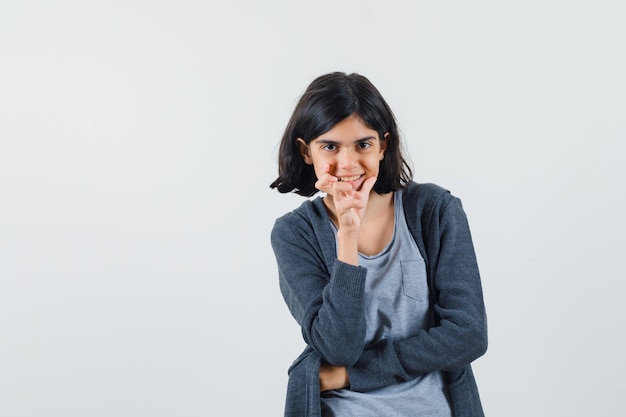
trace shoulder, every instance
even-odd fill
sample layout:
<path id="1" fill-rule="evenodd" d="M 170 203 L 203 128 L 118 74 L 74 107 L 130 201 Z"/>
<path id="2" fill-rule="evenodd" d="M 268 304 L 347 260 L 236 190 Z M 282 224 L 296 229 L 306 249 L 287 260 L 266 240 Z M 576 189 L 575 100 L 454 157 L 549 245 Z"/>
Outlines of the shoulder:
<path id="1" fill-rule="evenodd" d="M 313 234 L 314 230 L 320 227 L 324 222 L 325 211 L 321 198 L 317 198 L 313 200 L 306 200 L 297 208 L 277 218 L 274 223 L 271 234 L 273 240 L 280 239 L 284 239 L 286 235 L 291 235 L 295 234 L 304 237 Z"/>
<path id="2" fill-rule="evenodd" d="M 293 262 L 294 258 L 300 259 L 304 257 L 308 259 L 315 258 L 315 262 L 330 266 L 334 262 L 335 254 L 335 236 L 323 202 L 321 198 L 304 201 L 299 207 L 277 218 L 271 230 L 270 240 L 274 251 L 283 262 Z"/>
<path id="3" fill-rule="evenodd" d="M 323 209 L 323 203 L 319 197 L 318 199 L 304 201 L 301 205 L 293 210 L 286 213 L 279 217 L 275 221 L 275 228 L 277 225 L 296 226 L 309 223 L 314 223 L 321 220 L 323 214 L 321 210 Z"/>
<path id="4" fill-rule="evenodd" d="M 442 227 L 446 225 L 456 224 L 466 222 L 466 217 L 461 200 L 450 192 L 449 190 L 439 185 L 431 183 L 419 183 L 411 182 L 403 192 L 403 204 L 405 216 L 410 230 L 415 233 L 430 232 L 436 233 Z"/>
<path id="5" fill-rule="evenodd" d="M 415 209 L 420 213 L 432 211 L 433 209 L 445 207 L 454 198 L 448 189 L 433 183 L 422 183 L 410 182 L 407 186 L 403 193 L 403 200 L 405 208 Z"/>

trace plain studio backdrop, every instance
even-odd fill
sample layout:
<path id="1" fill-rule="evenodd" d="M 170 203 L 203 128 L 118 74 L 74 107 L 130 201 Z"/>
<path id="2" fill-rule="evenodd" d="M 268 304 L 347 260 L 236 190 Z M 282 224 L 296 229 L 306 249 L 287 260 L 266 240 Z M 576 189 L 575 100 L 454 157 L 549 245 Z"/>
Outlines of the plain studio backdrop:
<path id="1" fill-rule="evenodd" d="M 468 215 L 481 270 L 489 322 L 490 350 L 473 364 L 487 416 L 624 416 L 625 289 L 626 91 L 626 8 L 621 1 L 277 1 L 2 1 L 0 16 L 0 417 L 281 416 L 289 366 L 304 346 L 299 329 L 281 298 L 269 234 L 275 218 L 298 206 L 305 198 L 269 190 L 276 176 L 277 145 L 295 104 L 310 80 L 334 70 L 365 74 L 380 90 L 396 114 L 418 182 L 436 182 L 461 198 Z"/>

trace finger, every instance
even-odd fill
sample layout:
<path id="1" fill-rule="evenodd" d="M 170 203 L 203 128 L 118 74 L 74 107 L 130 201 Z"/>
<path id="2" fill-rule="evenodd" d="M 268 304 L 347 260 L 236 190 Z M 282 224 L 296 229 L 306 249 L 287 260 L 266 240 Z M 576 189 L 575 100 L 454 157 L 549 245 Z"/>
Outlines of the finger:
<path id="1" fill-rule="evenodd" d="M 328 193 L 333 193 L 333 186 L 337 181 L 335 177 L 329 176 L 325 176 L 315 182 L 315 188 L 316 188 L 321 191 Z"/>
<path id="2" fill-rule="evenodd" d="M 351 185 L 344 182 L 336 182 L 334 186 L 334 189 L 339 192 L 346 193 L 352 193 L 353 189 Z"/>
<path id="3" fill-rule="evenodd" d="M 325 178 L 327 185 L 331 185 L 337 182 L 338 178 L 334 176 L 329 173 L 330 169 L 330 164 L 325 164 L 322 170 L 322 177 Z"/>
<path id="4" fill-rule="evenodd" d="M 333 190 L 335 198 L 339 201 L 344 201 L 349 199 L 351 200 L 353 196 L 353 190 L 351 185 L 341 182 L 336 182 L 333 186 Z"/>
<path id="5" fill-rule="evenodd" d="M 353 195 L 355 201 L 353 206 L 358 209 L 365 208 L 369 199 L 370 193 L 377 179 L 376 177 L 368 177 L 364 182 L 359 192 L 355 192 Z"/>
<path id="6" fill-rule="evenodd" d="M 325 164 L 321 171 L 320 175 L 314 186 L 319 190 L 328 193 L 333 193 L 333 184 L 338 183 L 338 178 L 334 176 L 329 173 L 330 168 L 330 164 Z"/>
<path id="7" fill-rule="evenodd" d="M 369 194 L 373 188 L 374 184 L 376 183 L 377 179 L 377 178 L 373 176 L 368 178 L 364 181 L 362 188 L 361 186 L 361 192 L 365 194 L 365 195 L 369 195 Z"/>

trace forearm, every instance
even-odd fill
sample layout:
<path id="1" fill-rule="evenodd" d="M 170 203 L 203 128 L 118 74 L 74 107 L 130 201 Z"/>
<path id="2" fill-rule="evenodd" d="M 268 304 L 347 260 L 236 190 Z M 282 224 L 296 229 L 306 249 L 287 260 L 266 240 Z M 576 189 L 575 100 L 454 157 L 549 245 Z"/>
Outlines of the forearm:
<path id="1" fill-rule="evenodd" d="M 484 354 L 487 348 L 487 333 L 486 326 L 484 322 L 470 328 L 460 329 L 455 325 L 450 324 L 434 328 L 407 339 L 394 341 L 388 340 L 370 349 L 366 350 L 355 364 L 347 368 L 351 382 L 351 389 L 358 391 L 381 387 L 412 379 L 420 375 L 436 371 L 451 371 L 462 368 L 469 364 L 474 360 Z"/>
<path id="2" fill-rule="evenodd" d="M 323 290 L 321 296 L 313 300 L 303 315 L 301 323 L 305 340 L 308 344 L 320 353 L 327 362 L 334 365 L 350 365 L 356 362 L 361 355 L 366 331 L 363 310 L 364 306 L 363 301 L 366 270 L 338 261 L 334 266 L 330 282 Z"/>
<path id="3" fill-rule="evenodd" d="M 358 266 L 358 249 L 359 231 L 344 231 L 340 229 L 337 233 L 337 259 L 347 264 Z"/>
<path id="4" fill-rule="evenodd" d="M 327 361 L 334 365 L 352 365 L 362 353 L 362 341 L 365 335 L 365 324 L 363 320 L 361 287 L 364 286 L 364 279 L 358 282 L 348 278 L 347 273 L 353 274 L 361 269 L 353 269 L 358 266 L 358 244 L 359 232 L 340 229 L 337 233 L 337 262 L 331 278 L 331 284 L 324 289 L 322 302 L 315 319 L 308 334 L 307 342 L 315 346 Z M 333 376 L 330 380 L 338 381 L 336 371 Z M 354 289 L 359 289 L 359 293 L 355 292 Z M 331 367 L 335 370 L 340 367 Z M 355 307 L 350 307 L 353 303 Z"/>
<path id="5" fill-rule="evenodd" d="M 291 313 L 301 327 L 304 340 L 329 363 L 336 365 L 347 365 L 355 363 L 361 355 L 365 336 L 364 293 L 367 270 L 358 266 L 358 240 L 352 239 L 352 257 L 337 257 L 335 236 L 328 225 L 328 233 L 320 233 L 316 238 L 321 239 L 329 250 L 324 251 L 317 240 L 308 238 L 315 234 L 311 225 L 304 223 L 295 215 L 290 215 L 277 221 L 272 231 L 271 239 L 278 266 L 281 293 Z M 349 248 L 350 238 L 344 242 L 342 232 L 340 236 L 341 248 Z"/>

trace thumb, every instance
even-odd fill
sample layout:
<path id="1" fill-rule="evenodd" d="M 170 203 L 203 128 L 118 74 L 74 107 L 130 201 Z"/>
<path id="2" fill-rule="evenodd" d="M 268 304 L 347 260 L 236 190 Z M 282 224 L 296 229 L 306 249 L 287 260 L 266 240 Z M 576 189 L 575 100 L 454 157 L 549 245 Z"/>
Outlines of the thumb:
<path id="1" fill-rule="evenodd" d="M 365 180 L 361 189 L 361 191 L 368 195 L 371 191 L 373 187 L 377 180 L 377 178 L 375 177 L 370 177 Z"/>

